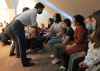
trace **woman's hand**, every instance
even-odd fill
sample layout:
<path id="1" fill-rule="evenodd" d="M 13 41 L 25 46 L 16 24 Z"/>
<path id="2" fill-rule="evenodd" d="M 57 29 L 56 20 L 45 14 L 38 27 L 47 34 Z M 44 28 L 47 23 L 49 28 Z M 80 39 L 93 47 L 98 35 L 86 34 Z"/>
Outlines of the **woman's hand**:
<path id="1" fill-rule="evenodd" d="M 80 64 L 79 62 L 79 66 L 83 71 L 83 69 L 87 69 L 88 67 L 88 65 L 83 62 L 81 62 Z"/>
<path id="2" fill-rule="evenodd" d="M 77 45 L 76 43 L 73 43 L 72 46 L 73 47 Z"/>
<path id="3" fill-rule="evenodd" d="M 69 44 L 65 47 L 68 48 L 75 47 L 76 45 L 76 43 L 72 43 L 74 44 Z"/>

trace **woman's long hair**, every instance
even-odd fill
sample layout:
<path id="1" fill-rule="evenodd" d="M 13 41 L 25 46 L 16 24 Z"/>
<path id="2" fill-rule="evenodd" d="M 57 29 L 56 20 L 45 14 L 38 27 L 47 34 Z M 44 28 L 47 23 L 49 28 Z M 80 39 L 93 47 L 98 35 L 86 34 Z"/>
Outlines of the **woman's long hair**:
<path id="1" fill-rule="evenodd" d="M 85 30 L 86 28 L 86 26 L 84 22 L 85 19 L 84 16 L 80 15 L 76 15 L 74 16 L 76 24 L 78 22 L 80 26 L 82 26 Z"/>
<path id="2" fill-rule="evenodd" d="M 96 11 L 93 15 L 93 16 L 96 20 L 96 30 L 95 31 L 94 42 L 96 42 L 95 48 L 99 48 L 100 46 L 100 10 L 98 11 Z"/>

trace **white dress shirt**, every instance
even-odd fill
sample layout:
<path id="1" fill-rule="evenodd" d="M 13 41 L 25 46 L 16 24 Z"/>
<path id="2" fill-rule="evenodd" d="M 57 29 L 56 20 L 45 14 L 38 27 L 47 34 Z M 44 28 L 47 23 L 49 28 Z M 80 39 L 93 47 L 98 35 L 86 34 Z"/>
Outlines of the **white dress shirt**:
<path id="1" fill-rule="evenodd" d="M 37 9 L 32 9 L 28 10 L 22 13 L 18 16 L 17 15 L 16 20 L 18 20 L 22 22 L 22 24 L 26 25 L 37 26 L 36 17 L 37 19 Z"/>

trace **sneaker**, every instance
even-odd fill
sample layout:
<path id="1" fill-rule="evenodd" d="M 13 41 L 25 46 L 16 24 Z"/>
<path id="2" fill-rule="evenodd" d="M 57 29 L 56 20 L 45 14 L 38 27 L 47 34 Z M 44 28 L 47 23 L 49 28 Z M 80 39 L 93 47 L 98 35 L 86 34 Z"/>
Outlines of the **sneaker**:
<path id="1" fill-rule="evenodd" d="M 50 58 L 54 58 L 55 56 L 56 55 L 52 54 L 51 53 Z"/>
<path id="2" fill-rule="evenodd" d="M 25 58 L 26 61 L 32 61 L 32 58 Z"/>
<path id="3" fill-rule="evenodd" d="M 65 66 L 60 66 L 59 69 L 59 71 L 66 71 L 66 70 Z"/>
<path id="4" fill-rule="evenodd" d="M 53 59 L 51 63 L 53 64 L 55 64 L 59 63 L 60 60 L 56 58 L 54 60 Z"/>
<path id="5" fill-rule="evenodd" d="M 25 67 L 30 67 L 36 64 L 33 63 L 26 62 L 22 64 L 24 68 Z"/>
<path id="6" fill-rule="evenodd" d="M 9 56 L 15 56 L 17 54 L 13 53 L 10 53 Z"/>
<path id="7" fill-rule="evenodd" d="M 16 58 L 21 58 L 20 55 L 16 55 Z"/>

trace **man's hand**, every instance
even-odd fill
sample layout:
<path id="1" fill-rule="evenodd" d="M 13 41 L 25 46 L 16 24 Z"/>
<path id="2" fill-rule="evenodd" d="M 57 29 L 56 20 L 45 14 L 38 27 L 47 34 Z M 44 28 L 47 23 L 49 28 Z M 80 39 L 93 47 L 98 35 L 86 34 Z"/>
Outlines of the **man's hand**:
<path id="1" fill-rule="evenodd" d="M 35 28 L 30 27 L 30 33 L 29 31 L 31 38 L 36 38 L 37 36 L 37 31 L 36 33 L 37 29 Z"/>
<path id="2" fill-rule="evenodd" d="M 36 31 L 38 30 L 35 28 L 33 28 L 29 26 L 28 25 L 25 29 L 26 33 L 28 33 L 28 38 L 31 38 L 29 39 L 34 38 L 37 36 L 36 34 L 38 33 Z"/>

